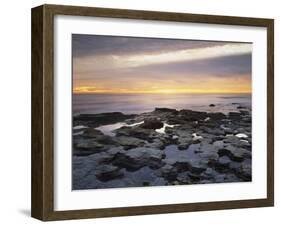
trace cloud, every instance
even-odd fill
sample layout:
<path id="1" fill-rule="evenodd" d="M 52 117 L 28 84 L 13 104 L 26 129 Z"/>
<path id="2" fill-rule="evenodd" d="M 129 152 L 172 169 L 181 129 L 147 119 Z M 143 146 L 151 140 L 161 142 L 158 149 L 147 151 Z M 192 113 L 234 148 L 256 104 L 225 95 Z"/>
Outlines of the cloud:
<path id="1" fill-rule="evenodd" d="M 177 90 L 182 92 L 186 92 L 198 90 L 202 92 L 206 90 L 237 90 L 249 91 L 251 88 L 251 60 L 252 45 L 248 43 L 214 42 L 202 41 L 175 40 L 140 38 L 117 37 L 73 35 L 73 73 L 74 87 L 77 92 L 160 92 L 167 90 Z"/>
<path id="2" fill-rule="evenodd" d="M 237 44 L 229 44 L 227 45 L 210 47 L 195 49 L 187 49 L 167 52 L 165 53 L 146 54 L 138 55 L 130 55 L 126 57 L 120 57 L 112 58 L 117 61 L 116 66 L 120 68 L 127 68 L 143 66 L 147 65 L 160 64 L 182 62 L 201 60 L 227 56 L 238 55 L 252 52 L 251 51 L 251 45 Z"/>
<path id="3" fill-rule="evenodd" d="M 226 44 L 225 42 L 213 41 L 184 40 L 178 39 L 171 39 L 147 38 L 133 37 L 113 36 L 93 35 L 77 34 L 73 34 L 72 36 L 73 58 L 80 57 L 95 56 L 106 55 L 119 55 L 152 53 L 157 52 L 162 52 L 185 49 L 189 49 L 209 47 L 224 45 Z"/>
<path id="4" fill-rule="evenodd" d="M 240 74 L 251 74 L 252 66 L 252 59 L 251 54 L 244 54 L 240 55 L 233 55 L 221 57 L 214 58 L 202 59 L 190 61 L 184 61 L 173 63 L 164 63 L 160 65 L 159 64 L 155 65 L 149 65 L 138 68 L 139 71 L 151 74 L 153 73 L 156 78 L 160 78 L 164 74 L 181 74 L 184 76 L 201 74 L 211 75 L 214 77 L 223 77 L 236 76 Z"/>
<path id="5" fill-rule="evenodd" d="M 96 71 L 105 71 L 111 68 L 115 70 L 135 68 L 148 65 L 167 64 L 200 60 L 223 57 L 232 56 L 251 53 L 252 48 L 251 44 L 225 44 L 227 45 L 209 47 L 194 49 L 186 49 L 162 52 L 157 52 L 146 54 L 136 54 L 118 55 L 106 54 L 98 56 L 77 57 L 73 59 L 74 69 L 74 73 L 79 72 Z"/>

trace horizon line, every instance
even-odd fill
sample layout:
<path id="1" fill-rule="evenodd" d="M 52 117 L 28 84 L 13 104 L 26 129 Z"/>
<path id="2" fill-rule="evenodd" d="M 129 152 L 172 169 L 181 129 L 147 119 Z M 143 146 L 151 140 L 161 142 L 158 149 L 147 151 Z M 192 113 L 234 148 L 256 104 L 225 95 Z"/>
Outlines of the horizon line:
<path id="1" fill-rule="evenodd" d="M 76 95 L 83 94 L 81 95 L 88 94 L 98 94 L 102 95 L 107 94 L 142 94 L 155 94 L 159 95 L 159 94 L 163 95 L 176 94 L 252 94 L 252 91 L 238 92 L 233 91 L 227 92 L 79 92 L 73 91 L 72 93 Z"/>

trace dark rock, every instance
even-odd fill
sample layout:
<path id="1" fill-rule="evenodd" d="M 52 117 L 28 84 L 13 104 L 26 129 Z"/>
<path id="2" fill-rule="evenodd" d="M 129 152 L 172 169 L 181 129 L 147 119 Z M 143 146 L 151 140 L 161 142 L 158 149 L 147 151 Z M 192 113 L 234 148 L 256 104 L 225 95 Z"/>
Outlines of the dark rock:
<path id="1" fill-rule="evenodd" d="M 141 184 L 144 186 L 149 186 L 150 184 L 150 182 L 145 181 Z"/>
<path id="2" fill-rule="evenodd" d="M 104 151 L 90 155 L 89 157 L 88 155 L 88 159 L 99 164 L 108 163 L 112 160 L 117 153 L 122 152 L 123 149 L 118 147 L 113 147 L 105 151 Z"/>
<path id="3" fill-rule="evenodd" d="M 236 129 L 237 133 L 245 133 L 246 132 L 244 128 L 238 128 Z"/>
<path id="4" fill-rule="evenodd" d="M 96 138 L 96 137 L 104 135 L 102 132 L 93 128 L 89 128 L 85 130 L 83 134 L 83 137 Z"/>
<path id="5" fill-rule="evenodd" d="M 141 126 L 142 128 L 147 129 L 159 129 L 163 127 L 164 125 L 159 119 L 155 118 L 148 118 L 150 119 L 145 119 L 143 124 Z"/>
<path id="6" fill-rule="evenodd" d="M 196 121 L 203 120 L 207 117 L 207 113 L 205 112 L 201 112 L 189 110 L 180 110 L 179 113 L 179 118 L 186 121 Z"/>
<path id="7" fill-rule="evenodd" d="M 210 119 L 208 120 L 200 121 L 199 120 L 198 125 L 197 127 L 199 128 L 203 127 L 207 127 L 211 129 L 217 128 L 219 125 L 217 121 L 210 118 L 210 117 L 206 117 Z"/>
<path id="8" fill-rule="evenodd" d="M 225 182 L 226 175 L 224 174 L 219 174 L 214 177 L 216 178 L 214 178 L 216 183 L 221 183 Z"/>
<path id="9" fill-rule="evenodd" d="M 204 137 L 201 139 L 199 139 L 199 140 L 202 145 L 205 144 L 210 144 L 214 142 L 214 140 L 212 136 L 208 135 L 206 137 L 206 134 L 201 135 Z"/>
<path id="10" fill-rule="evenodd" d="M 128 136 L 137 138 L 148 141 L 152 142 L 155 137 L 156 139 L 159 135 L 155 130 L 149 129 L 145 129 L 141 127 L 137 126 L 133 127 L 122 127 L 116 130 L 115 131 L 117 137 L 120 136 Z"/>
<path id="11" fill-rule="evenodd" d="M 248 110 L 240 110 L 240 113 L 243 115 L 249 115 L 250 114 Z"/>
<path id="12" fill-rule="evenodd" d="M 179 185 L 180 184 L 179 181 L 176 180 L 176 181 L 171 182 L 171 185 Z"/>
<path id="13" fill-rule="evenodd" d="M 100 143 L 99 143 L 93 139 L 82 139 L 81 141 L 80 139 L 78 143 L 74 143 L 74 147 L 73 154 L 79 156 L 89 155 L 103 151 L 107 150 L 109 147 Z"/>
<path id="14" fill-rule="evenodd" d="M 240 140 L 237 136 L 231 135 L 229 136 L 227 136 L 223 139 L 224 143 L 229 143 L 236 146 L 239 144 Z"/>
<path id="15" fill-rule="evenodd" d="M 242 181 L 251 181 L 252 179 L 252 168 L 251 164 L 246 162 L 242 162 L 241 166 L 237 169 L 236 168 L 235 174 L 240 178 L 244 180 Z"/>
<path id="16" fill-rule="evenodd" d="M 165 164 L 162 161 L 163 156 L 163 152 L 160 150 L 149 148 L 134 148 L 136 149 L 131 149 L 127 151 L 121 152 L 116 154 L 114 159 L 111 164 L 121 167 L 125 168 L 130 171 L 134 171 L 139 169 L 145 166 L 149 166 L 150 168 L 155 169 L 159 168 Z"/>
<path id="17" fill-rule="evenodd" d="M 114 145 L 115 143 L 115 142 L 111 136 L 105 135 L 100 131 L 92 128 L 88 128 L 90 129 L 85 130 L 83 134 L 84 135 L 80 135 L 83 137 L 88 138 L 86 139 L 90 138 L 94 139 L 96 142 L 107 145 Z"/>
<path id="18" fill-rule="evenodd" d="M 189 171 L 191 169 L 191 165 L 189 160 L 183 159 L 178 159 L 173 165 L 176 169 L 178 173 Z"/>
<path id="19" fill-rule="evenodd" d="M 169 135 L 174 135 L 178 136 L 176 133 L 178 129 L 174 127 L 166 127 L 165 129 L 165 133 Z"/>
<path id="20" fill-rule="evenodd" d="M 248 140 L 241 139 L 238 144 L 239 147 L 244 148 L 250 150 L 251 150 L 251 146 L 252 146 Z"/>
<path id="21" fill-rule="evenodd" d="M 224 133 L 227 134 L 233 134 L 234 133 L 232 128 L 226 127 L 223 125 L 221 125 L 220 128 L 223 129 Z"/>
<path id="22" fill-rule="evenodd" d="M 174 135 L 176 135 L 180 137 L 188 137 L 192 136 L 193 132 L 194 134 L 196 130 L 188 124 L 187 124 L 180 126 L 176 126 L 172 128 L 166 128 L 167 132 L 168 130 L 172 130 Z"/>
<path id="23" fill-rule="evenodd" d="M 126 115 L 120 112 L 111 112 L 109 113 L 91 114 L 82 114 L 75 116 L 74 115 L 74 120 L 76 123 L 79 122 L 84 122 L 81 124 L 86 124 L 91 126 L 93 127 L 97 127 L 103 125 L 111 124 L 119 122 L 135 117 L 135 115 Z"/>
<path id="24" fill-rule="evenodd" d="M 167 170 L 171 170 L 172 172 L 176 172 L 175 171 L 178 173 L 187 172 L 187 171 L 193 174 L 200 174 L 208 168 L 208 162 L 205 160 L 196 159 L 192 159 L 185 155 L 181 156 L 177 156 L 179 157 L 171 159 L 166 159 L 165 161 L 167 165 L 165 165 L 166 169 Z"/>
<path id="25" fill-rule="evenodd" d="M 192 135 L 185 135 L 187 136 L 182 136 L 178 137 L 177 141 L 178 147 L 179 150 L 183 150 L 187 149 L 190 145 L 194 143 Z"/>
<path id="26" fill-rule="evenodd" d="M 241 162 L 237 162 L 233 161 L 229 164 L 229 169 L 233 171 L 233 172 L 237 172 L 239 169 L 242 163 Z"/>
<path id="27" fill-rule="evenodd" d="M 243 122 L 246 123 L 251 123 L 251 119 L 252 120 L 250 116 L 244 116 L 242 119 Z"/>
<path id="28" fill-rule="evenodd" d="M 225 135 L 225 131 L 223 129 L 217 128 L 210 128 L 205 126 L 201 126 L 200 129 L 201 129 L 205 132 L 209 134 L 220 135 Z"/>
<path id="29" fill-rule="evenodd" d="M 102 135 L 104 136 L 100 136 L 96 138 L 96 141 L 102 144 L 109 145 L 115 145 L 116 143 L 113 137 L 106 135 Z"/>
<path id="30" fill-rule="evenodd" d="M 158 139 L 154 139 L 152 143 L 149 143 L 145 144 L 145 147 L 152 148 L 154 148 L 162 150 L 164 149 L 166 145 L 162 140 Z"/>
<path id="31" fill-rule="evenodd" d="M 218 152 L 219 156 L 228 156 L 231 160 L 235 161 L 240 162 L 244 160 L 244 158 L 251 158 L 251 152 L 245 149 L 241 148 L 235 148 L 234 146 L 230 145 L 228 145 L 228 146 L 224 148 L 219 150 Z"/>
<path id="32" fill-rule="evenodd" d="M 101 181 L 105 182 L 110 180 L 123 177 L 124 175 L 120 170 L 118 167 L 110 165 L 101 165 L 95 169 L 95 174 L 97 178 Z"/>
<path id="33" fill-rule="evenodd" d="M 164 178 L 163 177 L 159 177 L 157 178 L 149 184 L 152 186 L 161 186 L 168 185 L 168 181 Z"/>
<path id="34" fill-rule="evenodd" d="M 200 183 L 201 179 L 201 175 L 195 174 L 191 172 L 187 172 L 188 175 L 192 181 L 193 185 L 194 184 Z"/>
<path id="35" fill-rule="evenodd" d="M 216 113 L 208 113 L 207 116 L 214 120 L 219 120 L 226 119 L 226 115 L 222 113 L 218 112 Z"/>
<path id="36" fill-rule="evenodd" d="M 184 119 L 176 117 L 168 117 L 167 119 L 167 123 L 171 125 L 181 125 L 186 123 L 186 121 Z"/>
<path id="37" fill-rule="evenodd" d="M 115 138 L 115 142 L 122 146 L 125 150 L 127 149 L 139 147 L 143 146 L 145 143 L 146 142 L 142 140 L 137 138 L 125 136 L 119 136 Z"/>
<path id="38" fill-rule="evenodd" d="M 232 161 L 231 160 L 228 156 L 224 155 L 225 156 L 220 157 L 216 163 L 215 162 L 215 166 L 216 170 L 218 170 L 222 172 L 224 172 L 229 169 L 229 166 Z"/>
<path id="39" fill-rule="evenodd" d="M 209 144 L 202 144 L 200 147 L 200 151 L 201 149 L 202 153 L 199 153 L 199 156 L 204 160 L 208 160 L 209 162 L 213 162 L 218 160 L 219 157 L 218 152 L 218 148 L 213 145 Z"/>
<path id="40" fill-rule="evenodd" d="M 201 143 L 202 139 L 194 139 L 193 137 L 192 144 L 197 144 Z"/>
<path id="41" fill-rule="evenodd" d="M 225 156 L 221 157 L 220 157 L 218 161 L 219 164 L 226 167 L 227 166 L 231 163 L 231 161 L 229 157 Z"/>
<path id="42" fill-rule="evenodd" d="M 158 112 L 163 113 L 163 112 L 166 113 L 174 113 L 175 114 L 179 112 L 175 109 L 165 108 L 155 108 L 155 111 L 153 112 L 160 113 Z"/>
<path id="43" fill-rule="evenodd" d="M 171 165 L 169 164 L 167 164 L 162 167 L 161 168 L 161 172 L 163 177 L 167 179 L 168 181 L 172 181 L 176 180 L 176 178 L 178 175 L 177 169 Z"/>
<path id="44" fill-rule="evenodd" d="M 192 182 L 189 175 L 187 174 L 189 173 L 184 172 L 183 173 L 179 173 L 176 178 L 176 180 L 180 182 L 180 184 L 191 184 Z"/>
<path id="45" fill-rule="evenodd" d="M 214 177 L 217 173 L 216 172 L 213 168 L 208 167 L 203 173 L 202 176 L 205 178 L 209 179 L 214 178 Z"/>
<path id="46" fill-rule="evenodd" d="M 236 119 L 240 119 L 241 117 L 241 113 L 237 112 L 229 112 L 228 116 L 230 117 L 228 118 Z"/>
<path id="47" fill-rule="evenodd" d="M 239 182 L 244 180 L 239 179 L 235 174 L 231 173 L 227 173 L 225 177 L 224 183 L 225 182 Z"/>
<path id="48" fill-rule="evenodd" d="M 215 104 L 210 104 L 209 107 L 215 107 Z"/>
<path id="49" fill-rule="evenodd" d="M 200 182 L 200 184 L 209 184 L 214 182 L 212 180 L 208 180 L 203 178 Z"/>
<path id="50" fill-rule="evenodd" d="M 224 146 L 225 145 L 223 141 L 219 140 L 220 141 L 216 141 L 212 144 L 219 149 L 222 149 Z"/>
<path id="51" fill-rule="evenodd" d="M 196 161 L 190 161 L 190 166 L 191 164 L 189 171 L 195 174 L 200 174 L 205 171 L 208 167 L 208 161 L 198 160 Z"/>

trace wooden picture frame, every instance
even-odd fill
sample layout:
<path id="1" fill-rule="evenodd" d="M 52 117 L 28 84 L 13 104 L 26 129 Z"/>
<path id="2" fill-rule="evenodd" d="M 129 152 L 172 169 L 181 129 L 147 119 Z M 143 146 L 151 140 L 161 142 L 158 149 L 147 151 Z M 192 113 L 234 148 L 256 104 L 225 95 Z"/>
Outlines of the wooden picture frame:
<path id="1" fill-rule="evenodd" d="M 274 206 L 274 23 L 273 19 L 204 15 L 130 10 L 69 6 L 53 5 L 43 5 L 32 9 L 32 123 L 32 194 L 31 211 L 32 217 L 45 221 L 105 217 L 168 213 L 213 210 L 258 207 Z M 224 201 L 193 203 L 184 203 L 164 205 L 144 206 L 114 208 L 82 209 L 63 211 L 54 211 L 54 147 L 53 133 L 54 127 L 54 55 L 54 15 L 67 15 L 76 16 L 120 18 L 161 21 L 199 23 L 225 25 L 233 25 L 263 27 L 267 29 L 267 198 L 230 201 Z"/>

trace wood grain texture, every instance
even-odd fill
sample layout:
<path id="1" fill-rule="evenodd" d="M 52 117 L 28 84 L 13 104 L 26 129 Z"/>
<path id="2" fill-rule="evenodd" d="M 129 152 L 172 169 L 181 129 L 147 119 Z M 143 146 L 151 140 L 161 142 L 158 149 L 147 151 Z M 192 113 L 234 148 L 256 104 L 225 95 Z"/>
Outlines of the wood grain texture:
<path id="1" fill-rule="evenodd" d="M 44 198 L 43 179 L 43 165 L 44 161 L 43 150 L 43 121 L 43 5 L 32 10 L 32 43 L 31 47 L 32 55 L 32 98 L 32 110 L 31 108 L 32 116 L 32 126 L 31 124 L 32 132 L 32 157 L 31 161 L 32 163 L 31 170 L 32 174 L 31 181 L 31 215 L 39 219 L 43 219 Z"/>
<path id="2" fill-rule="evenodd" d="M 273 206 L 274 204 L 274 20 L 270 20 L 267 25 L 267 197 Z"/>
<path id="3" fill-rule="evenodd" d="M 53 15 L 47 12 L 45 6 L 40 6 L 32 9 L 32 200 L 31 215 L 37 219 L 46 220 L 54 208 L 53 207 L 53 165 L 53 127 L 54 123 L 53 118 L 53 59 Z"/>
<path id="4" fill-rule="evenodd" d="M 274 202 L 274 21 L 270 19 L 204 15 L 145 11 L 83 7 L 52 5 L 43 5 L 32 9 L 32 122 L 32 216 L 38 219 L 46 221 L 51 220 L 59 220 L 89 218 L 150 214 L 156 214 L 180 212 L 226 209 L 258 207 L 273 206 Z M 54 108 L 54 104 L 53 100 L 54 94 L 54 64 L 53 60 L 54 46 L 54 15 L 65 15 L 88 16 L 150 20 L 203 23 L 231 25 L 252 26 L 264 27 L 267 28 L 267 132 L 267 199 L 262 199 L 196 203 L 188 203 L 165 205 L 113 208 L 82 210 L 60 211 L 54 211 L 54 142 L 53 138 L 54 120 L 53 114 Z"/>

